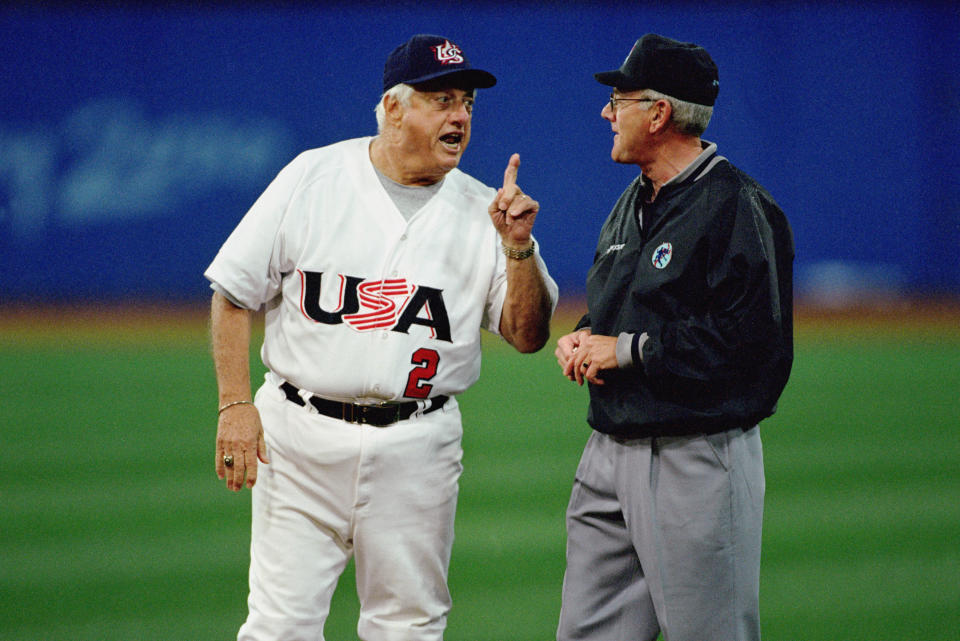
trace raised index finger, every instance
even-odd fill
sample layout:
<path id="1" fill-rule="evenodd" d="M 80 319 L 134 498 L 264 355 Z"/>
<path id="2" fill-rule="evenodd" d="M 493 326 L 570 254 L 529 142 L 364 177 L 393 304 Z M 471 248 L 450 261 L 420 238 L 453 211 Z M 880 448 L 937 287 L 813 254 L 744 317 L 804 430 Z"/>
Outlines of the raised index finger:
<path id="1" fill-rule="evenodd" d="M 516 183 L 517 176 L 520 163 L 520 158 L 518 153 L 514 153 L 510 158 L 504 174 L 503 187 L 504 191 L 511 187 L 513 187 Z"/>

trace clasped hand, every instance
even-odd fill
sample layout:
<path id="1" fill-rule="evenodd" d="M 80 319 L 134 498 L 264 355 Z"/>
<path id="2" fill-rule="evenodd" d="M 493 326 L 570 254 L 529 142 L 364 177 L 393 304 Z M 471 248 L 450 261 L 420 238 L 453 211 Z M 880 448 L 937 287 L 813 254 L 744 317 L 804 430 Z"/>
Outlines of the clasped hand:
<path id="1" fill-rule="evenodd" d="M 604 382 L 600 375 L 601 371 L 617 368 L 616 348 L 617 338 L 592 334 L 590 329 L 582 329 L 559 338 L 555 355 L 564 376 L 582 386 L 584 381 L 603 386 Z"/>

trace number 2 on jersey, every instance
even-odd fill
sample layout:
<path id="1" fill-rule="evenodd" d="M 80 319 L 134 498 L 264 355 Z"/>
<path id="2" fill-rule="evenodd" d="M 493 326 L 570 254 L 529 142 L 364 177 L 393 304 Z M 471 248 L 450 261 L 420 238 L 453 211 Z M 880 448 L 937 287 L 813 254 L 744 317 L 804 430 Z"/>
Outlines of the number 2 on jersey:
<path id="1" fill-rule="evenodd" d="M 427 382 L 436 375 L 439 361 L 439 354 L 434 349 L 420 348 L 412 354 L 411 363 L 417 366 L 410 371 L 404 396 L 421 399 L 427 398 L 433 386 Z"/>

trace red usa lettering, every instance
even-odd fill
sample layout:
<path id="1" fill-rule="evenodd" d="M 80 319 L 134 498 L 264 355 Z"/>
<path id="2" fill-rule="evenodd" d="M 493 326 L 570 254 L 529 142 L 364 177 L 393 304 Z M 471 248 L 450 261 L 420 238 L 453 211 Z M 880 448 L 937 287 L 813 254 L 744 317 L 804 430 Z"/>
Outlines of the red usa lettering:
<path id="1" fill-rule="evenodd" d="M 394 326 L 401 311 L 405 308 L 416 288 L 404 279 L 393 279 L 389 280 L 367 281 L 360 284 L 357 288 L 359 302 L 362 310 L 355 313 L 342 315 L 343 321 L 358 331 L 368 331 L 378 329 L 390 328 Z"/>

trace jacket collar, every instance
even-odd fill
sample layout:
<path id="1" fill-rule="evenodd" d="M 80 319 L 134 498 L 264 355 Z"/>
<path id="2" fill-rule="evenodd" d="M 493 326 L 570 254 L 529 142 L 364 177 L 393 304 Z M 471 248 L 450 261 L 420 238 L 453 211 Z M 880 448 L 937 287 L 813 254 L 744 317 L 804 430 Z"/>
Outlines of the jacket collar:
<path id="1" fill-rule="evenodd" d="M 697 181 L 714 167 L 718 161 L 724 159 L 717 155 L 717 144 L 701 139 L 702 151 L 686 168 L 662 185 L 660 190 L 661 194 L 664 189 L 670 189 Z M 646 176 L 641 176 L 645 197 L 652 193 L 652 188 Z"/>

